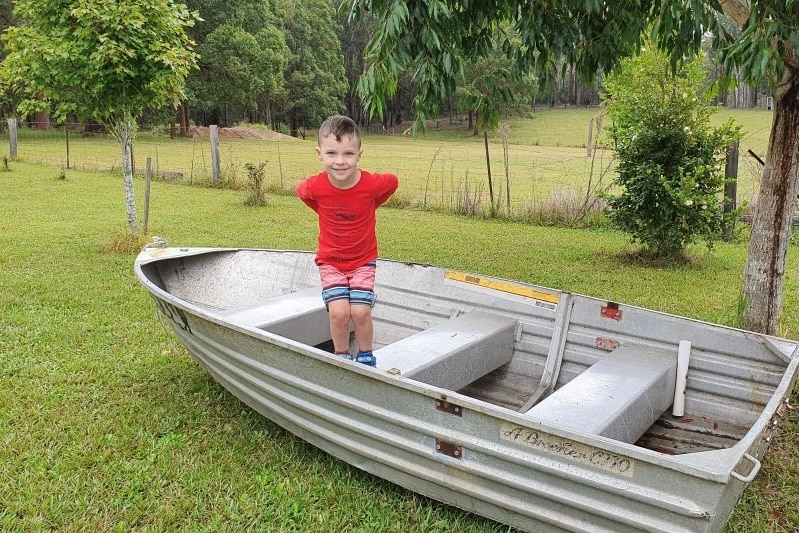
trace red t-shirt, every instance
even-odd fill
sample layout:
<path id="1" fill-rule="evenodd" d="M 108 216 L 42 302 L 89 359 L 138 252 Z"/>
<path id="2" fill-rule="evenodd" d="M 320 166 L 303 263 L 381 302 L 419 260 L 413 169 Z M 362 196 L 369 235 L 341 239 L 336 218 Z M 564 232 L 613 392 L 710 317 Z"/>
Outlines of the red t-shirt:
<path id="1" fill-rule="evenodd" d="M 376 209 L 388 200 L 398 187 L 398 178 L 392 174 L 374 174 L 361 170 L 360 179 L 354 186 L 348 189 L 333 187 L 325 171 L 300 182 L 296 189 L 297 196 L 318 214 L 319 233 L 316 263 L 331 265 L 343 271 L 354 270 L 377 258 L 376 217 Z"/>

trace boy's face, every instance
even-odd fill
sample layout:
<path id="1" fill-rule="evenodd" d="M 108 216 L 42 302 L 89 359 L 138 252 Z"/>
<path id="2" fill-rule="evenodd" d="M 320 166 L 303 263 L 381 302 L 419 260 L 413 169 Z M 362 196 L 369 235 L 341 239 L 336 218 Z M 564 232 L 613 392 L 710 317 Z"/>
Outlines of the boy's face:
<path id="1" fill-rule="evenodd" d="M 341 141 L 337 141 L 333 134 L 322 138 L 316 150 L 318 158 L 322 163 L 331 183 L 337 188 L 349 188 L 356 184 L 359 178 L 358 163 L 361 157 L 362 151 L 355 137 L 351 135 L 342 136 Z"/>

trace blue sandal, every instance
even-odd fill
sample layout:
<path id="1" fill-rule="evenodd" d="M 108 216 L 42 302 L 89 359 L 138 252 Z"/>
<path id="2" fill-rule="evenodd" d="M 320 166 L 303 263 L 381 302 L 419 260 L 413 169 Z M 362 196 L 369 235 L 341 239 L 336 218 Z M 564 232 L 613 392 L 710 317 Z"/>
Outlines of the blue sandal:
<path id="1" fill-rule="evenodd" d="M 366 352 L 358 352 L 355 358 L 356 362 L 370 366 L 376 366 L 376 358 L 371 351 Z"/>

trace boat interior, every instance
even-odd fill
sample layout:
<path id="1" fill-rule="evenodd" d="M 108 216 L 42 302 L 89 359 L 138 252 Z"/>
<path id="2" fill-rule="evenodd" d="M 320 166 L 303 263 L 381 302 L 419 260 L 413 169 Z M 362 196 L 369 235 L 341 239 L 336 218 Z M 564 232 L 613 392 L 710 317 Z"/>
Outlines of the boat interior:
<path id="1" fill-rule="evenodd" d="M 379 370 L 446 389 L 547 422 L 633 444 L 671 455 L 729 448 L 739 441 L 748 431 L 779 384 L 790 356 L 784 353 L 788 348 L 746 337 L 743 332 L 593 298 L 427 266 L 388 261 L 379 264 L 376 291 L 379 299 L 374 308 L 375 350 Z M 159 263 L 150 274 L 164 289 L 239 326 L 263 330 L 332 352 L 327 316 L 311 255 L 281 256 L 267 266 L 255 250 L 220 254 L 213 261 L 190 257 L 180 259 L 178 264 Z M 680 342 L 693 342 L 690 367 L 686 367 L 684 411 L 677 417 L 672 410 L 678 378 Z M 220 286 L 208 284 L 220 277 L 227 281 Z"/>

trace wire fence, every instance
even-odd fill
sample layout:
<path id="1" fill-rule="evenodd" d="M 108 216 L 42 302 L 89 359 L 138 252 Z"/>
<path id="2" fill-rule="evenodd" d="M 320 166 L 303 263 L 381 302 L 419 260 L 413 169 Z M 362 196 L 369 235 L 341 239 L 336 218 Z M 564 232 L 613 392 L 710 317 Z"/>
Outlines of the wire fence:
<path id="1" fill-rule="evenodd" d="M 481 137 L 439 141 L 415 138 L 400 134 L 365 134 L 362 168 L 377 172 L 393 172 L 400 177 L 401 187 L 392 201 L 408 206 L 449 210 L 471 215 L 494 214 L 514 219 L 568 223 L 602 207 L 596 191 L 612 187 L 614 163 L 611 151 L 581 147 L 559 147 L 512 144 L 493 142 L 486 148 Z M 248 166 L 262 167 L 264 188 L 274 193 L 290 193 L 301 179 L 320 171 L 321 166 L 315 155 L 315 139 L 301 140 L 274 132 L 243 126 L 219 129 L 220 174 L 218 183 L 214 183 L 211 143 L 207 128 L 192 128 L 190 137 L 172 137 L 166 128 L 141 128 L 133 144 L 133 165 L 136 176 L 143 176 L 148 158 L 153 177 L 167 181 L 243 189 L 249 183 Z M 83 124 L 69 124 L 44 131 L 27 124 L 17 130 L 16 159 L 61 168 L 121 174 L 120 146 L 110 134 L 87 131 Z M 739 200 L 750 198 L 759 179 L 759 167 L 743 164 L 739 173 Z M 0 136 L 0 141 L 9 146 L 9 133 L 5 129 Z"/>

